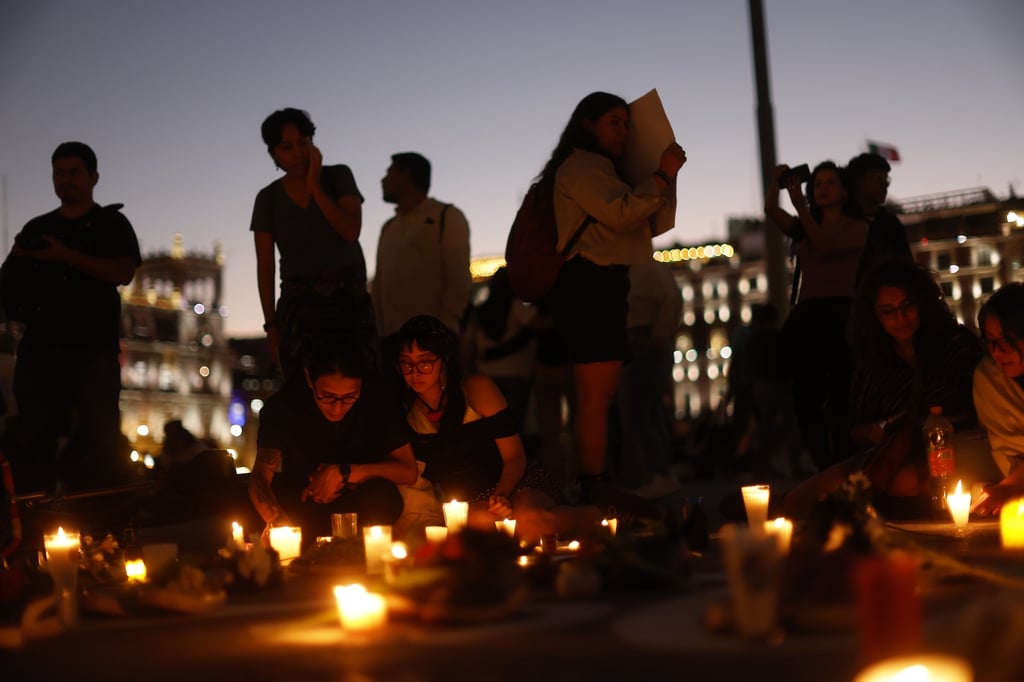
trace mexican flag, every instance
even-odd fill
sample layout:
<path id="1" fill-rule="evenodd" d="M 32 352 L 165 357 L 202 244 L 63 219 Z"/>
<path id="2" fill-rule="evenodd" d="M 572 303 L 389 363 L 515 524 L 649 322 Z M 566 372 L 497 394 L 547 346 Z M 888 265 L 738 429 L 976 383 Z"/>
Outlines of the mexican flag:
<path id="1" fill-rule="evenodd" d="M 893 146 L 881 143 L 875 142 L 869 140 L 867 144 L 869 152 L 877 154 L 889 161 L 898 162 L 901 160 L 898 150 Z"/>

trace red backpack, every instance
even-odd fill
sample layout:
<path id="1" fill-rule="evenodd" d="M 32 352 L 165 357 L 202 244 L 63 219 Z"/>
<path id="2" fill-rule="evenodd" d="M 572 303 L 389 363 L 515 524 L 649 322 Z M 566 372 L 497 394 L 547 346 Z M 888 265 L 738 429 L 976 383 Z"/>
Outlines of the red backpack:
<path id="1" fill-rule="evenodd" d="M 567 255 L 586 229 L 595 219 L 588 215 L 560 252 L 556 249 L 558 236 L 553 203 L 553 184 L 538 182 L 532 185 L 525 196 L 509 232 L 505 253 L 506 269 L 511 287 L 517 297 L 526 302 L 538 302 L 548 294 L 554 285 Z"/>

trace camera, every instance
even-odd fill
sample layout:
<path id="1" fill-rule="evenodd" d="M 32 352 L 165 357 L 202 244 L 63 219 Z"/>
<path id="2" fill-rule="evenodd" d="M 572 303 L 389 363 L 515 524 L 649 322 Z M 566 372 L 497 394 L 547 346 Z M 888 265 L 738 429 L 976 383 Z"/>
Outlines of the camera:
<path id="1" fill-rule="evenodd" d="M 779 186 L 787 186 L 791 180 L 795 179 L 801 184 L 808 182 L 811 175 L 808 164 L 806 163 L 790 168 L 779 176 Z"/>

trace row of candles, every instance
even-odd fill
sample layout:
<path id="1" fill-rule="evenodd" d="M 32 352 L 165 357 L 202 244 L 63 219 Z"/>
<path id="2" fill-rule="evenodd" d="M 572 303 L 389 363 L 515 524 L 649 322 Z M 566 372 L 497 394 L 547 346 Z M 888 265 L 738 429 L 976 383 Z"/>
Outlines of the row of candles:
<path id="1" fill-rule="evenodd" d="M 792 523 L 784 518 L 778 518 L 773 521 L 767 520 L 770 491 L 770 486 L 765 484 L 742 486 L 741 490 L 750 528 L 763 528 L 767 531 L 780 534 L 780 541 L 787 549 L 792 532 Z M 1002 547 L 1012 549 L 1024 549 L 1024 498 L 1017 498 L 1007 502 L 1002 506 L 1000 514 L 1000 530 Z M 956 527 L 961 528 L 968 525 L 972 506 L 972 493 L 964 490 L 962 481 L 958 481 L 954 492 L 947 494 L 945 498 L 952 520 Z"/>

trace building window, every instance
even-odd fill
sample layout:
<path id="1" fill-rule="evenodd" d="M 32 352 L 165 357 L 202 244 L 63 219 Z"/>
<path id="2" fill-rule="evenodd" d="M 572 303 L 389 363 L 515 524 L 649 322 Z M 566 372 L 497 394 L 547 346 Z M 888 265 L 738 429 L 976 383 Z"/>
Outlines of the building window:
<path id="1" fill-rule="evenodd" d="M 941 282 L 941 289 L 945 297 L 950 298 L 954 298 L 953 291 L 953 283 L 950 281 Z"/>
<path id="2" fill-rule="evenodd" d="M 950 253 L 938 253 L 937 256 L 937 269 L 941 271 L 948 270 L 952 264 L 952 259 Z"/>
<path id="3" fill-rule="evenodd" d="M 984 277 L 980 278 L 981 294 L 989 294 L 993 292 L 995 288 L 994 279 L 993 277 Z"/>

